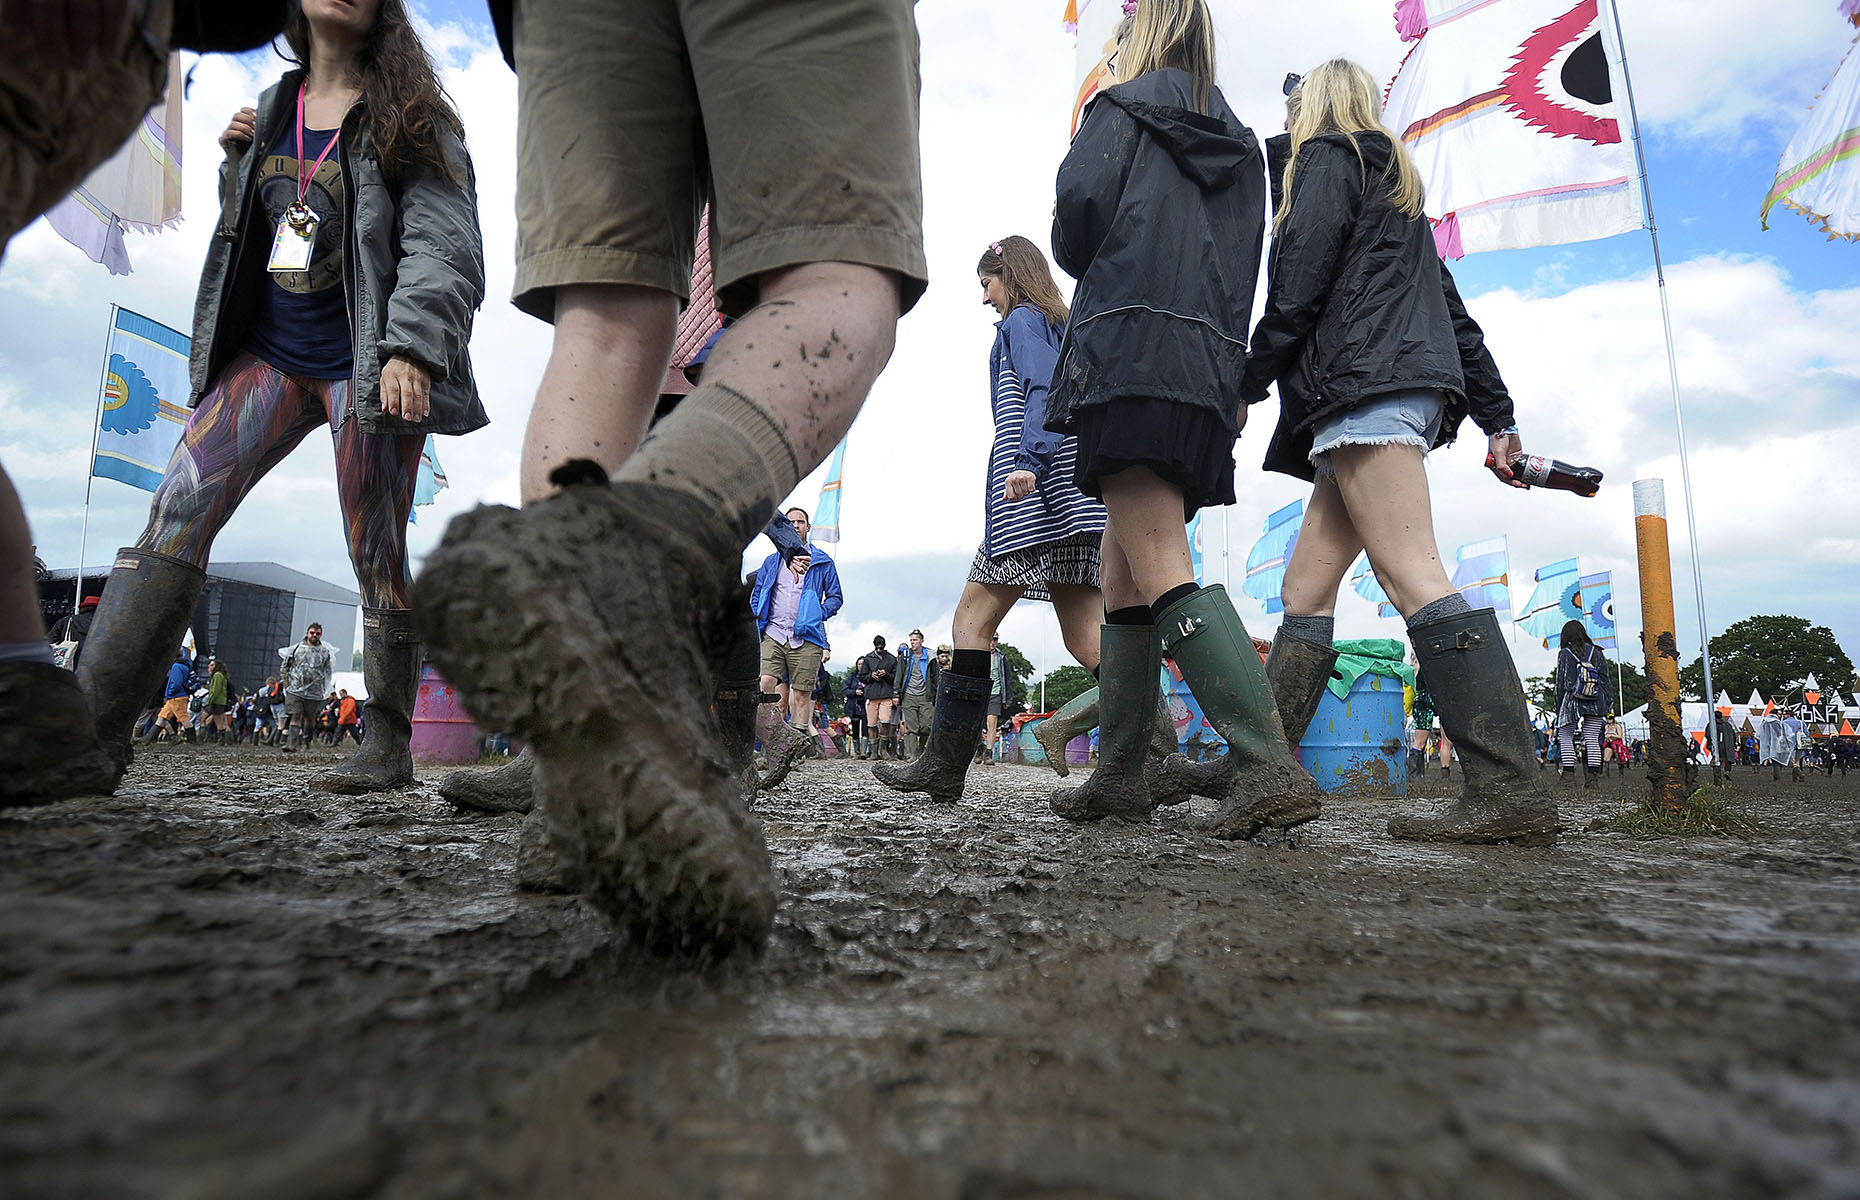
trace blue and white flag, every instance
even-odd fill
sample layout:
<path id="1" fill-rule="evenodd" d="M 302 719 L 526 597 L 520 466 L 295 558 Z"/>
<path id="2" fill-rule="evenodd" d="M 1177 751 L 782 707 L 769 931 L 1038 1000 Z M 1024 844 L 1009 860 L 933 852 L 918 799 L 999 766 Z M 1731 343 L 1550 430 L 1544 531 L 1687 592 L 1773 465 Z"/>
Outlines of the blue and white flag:
<path id="1" fill-rule="evenodd" d="M 1617 648 L 1616 624 L 1611 572 L 1606 571 L 1581 577 L 1576 599 L 1586 631 L 1595 645 L 1604 649 Z"/>
<path id="2" fill-rule="evenodd" d="M 421 453 L 417 475 L 413 507 L 429 506 L 435 503 L 438 492 L 447 488 L 450 484 L 437 458 L 435 436 L 429 433 Z M 417 512 L 410 511 L 409 522 L 417 524 Z"/>
<path id="3" fill-rule="evenodd" d="M 1457 564 L 1451 583 L 1474 609 L 1492 608 L 1500 621 L 1510 621 L 1512 614 L 1508 576 L 1508 540 L 1502 536 L 1460 546 L 1456 555 Z"/>
<path id="4" fill-rule="evenodd" d="M 157 489 L 188 419 L 190 337 L 129 310 L 114 310 L 91 475 L 115 480 L 152 492 Z"/>
<path id="5" fill-rule="evenodd" d="M 1246 594 L 1262 601 L 1266 614 L 1283 612 L 1281 597 L 1285 569 L 1293 552 L 1302 520 L 1304 503 L 1302 499 L 1273 513 L 1266 519 L 1264 536 L 1255 543 L 1249 553 L 1243 587 Z"/>
<path id="6" fill-rule="evenodd" d="M 1558 637 L 1566 621 L 1582 618 L 1582 611 L 1577 595 L 1581 578 L 1578 558 L 1572 558 L 1540 567 L 1535 574 L 1536 586 L 1517 621 L 1527 632 L 1541 639 L 1546 648 Z"/>
<path id="7" fill-rule="evenodd" d="M 1203 581 L 1203 568 L 1204 560 L 1202 540 L 1203 522 L 1203 512 L 1199 510 L 1186 528 L 1191 565 L 1195 581 L 1199 586 Z"/>
<path id="8" fill-rule="evenodd" d="M 840 540 L 842 475 L 847 443 L 844 437 L 832 454 L 827 478 L 822 485 L 808 540 L 818 543 L 836 543 Z"/>

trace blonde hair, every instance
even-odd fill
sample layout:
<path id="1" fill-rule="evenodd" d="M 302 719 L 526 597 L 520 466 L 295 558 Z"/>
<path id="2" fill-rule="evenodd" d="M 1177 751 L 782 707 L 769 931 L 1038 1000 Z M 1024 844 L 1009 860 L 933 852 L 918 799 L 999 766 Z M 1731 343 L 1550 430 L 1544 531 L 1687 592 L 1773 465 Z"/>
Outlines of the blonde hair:
<path id="1" fill-rule="evenodd" d="M 1381 125 L 1382 110 L 1376 83 L 1367 70 L 1355 63 L 1339 57 L 1312 69 L 1288 102 L 1290 154 L 1282 179 L 1285 202 L 1274 220 L 1275 231 L 1283 227 L 1291 211 L 1294 179 L 1304 143 L 1328 132 L 1351 135 L 1351 142 L 1366 176 L 1368 168 L 1354 134 L 1378 132 L 1388 137 L 1394 152 L 1386 177 L 1393 174 L 1387 194 L 1396 208 L 1411 219 L 1422 215 L 1426 196 L 1420 174 L 1402 141 Z"/>
<path id="2" fill-rule="evenodd" d="M 1143 0 L 1133 17 L 1129 34 L 1119 50 L 1117 79 L 1130 80 L 1151 71 L 1171 67 L 1183 70 L 1192 78 L 1195 108 L 1208 115 L 1216 79 L 1215 41 L 1212 18 L 1205 0 Z"/>
<path id="3" fill-rule="evenodd" d="M 1054 329 L 1063 328 L 1069 319 L 1069 310 L 1053 279 L 1046 258 L 1032 240 L 1016 235 L 1010 235 L 993 244 L 981 255 L 977 265 L 977 274 L 1002 279 L 1009 312 L 1022 303 L 1032 305 Z"/>

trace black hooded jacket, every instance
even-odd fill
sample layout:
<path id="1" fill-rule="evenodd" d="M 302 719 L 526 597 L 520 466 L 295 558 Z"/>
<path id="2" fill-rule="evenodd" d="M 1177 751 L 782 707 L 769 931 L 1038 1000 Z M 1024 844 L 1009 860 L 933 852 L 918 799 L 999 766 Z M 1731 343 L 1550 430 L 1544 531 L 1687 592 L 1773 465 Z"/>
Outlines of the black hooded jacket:
<path id="1" fill-rule="evenodd" d="M 1233 430 L 1240 400 L 1234 386 L 1244 363 L 1246 334 L 1263 251 L 1265 183 L 1259 146 L 1215 89 L 1207 116 L 1194 110 L 1192 78 L 1180 70 L 1163 68 L 1101 92 L 1093 99 L 1058 175 L 1053 244 L 1055 262 L 1079 281 L 1047 404 L 1046 429 L 1072 433 L 1078 410 L 1122 398 L 1163 399 L 1215 410 Z"/>
<path id="2" fill-rule="evenodd" d="M 1391 201 L 1393 143 L 1374 131 L 1354 138 L 1341 134 L 1320 135 L 1302 147 L 1286 222 L 1274 237 L 1266 308 L 1253 334 L 1240 394 L 1249 405 L 1266 398 L 1270 383 L 1279 383 L 1280 415 L 1264 464 L 1267 469 L 1310 480 L 1309 452 L 1316 423 L 1381 394 L 1439 388 L 1449 401 L 1436 445 L 1449 444 L 1468 413 L 1489 434 L 1513 424 L 1513 404 L 1477 324 L 1469 316 L 1450 275 L 1439 259 L 1427 220 L 1402 214 Z"/>

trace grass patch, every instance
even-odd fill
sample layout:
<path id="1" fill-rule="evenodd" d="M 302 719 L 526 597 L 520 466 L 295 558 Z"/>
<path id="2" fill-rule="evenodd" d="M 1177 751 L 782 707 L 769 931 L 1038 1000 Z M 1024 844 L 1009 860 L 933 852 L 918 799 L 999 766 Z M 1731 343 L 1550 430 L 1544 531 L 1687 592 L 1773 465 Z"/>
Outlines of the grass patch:
<path id="1" fill-rule="evenodd" d="M 486 752 L 482 754 L 474 766 L 499 766 L 506 765 L 512 761 L 515 756 L 510 754 L 498 754 Z"/>
<path id="2" fill-rule="evenodd" d="M 1643 838 L 1717 836 L 1747 837 L 1759 831 L 1756 822 L 1731 807 L 1725 799 L 1732 793 L 1729 788 L 1708 785 L 1695 790 L 1675 813 L 1651 802 L 1639 804 L 1597 824 L 1597 828 Z"/>

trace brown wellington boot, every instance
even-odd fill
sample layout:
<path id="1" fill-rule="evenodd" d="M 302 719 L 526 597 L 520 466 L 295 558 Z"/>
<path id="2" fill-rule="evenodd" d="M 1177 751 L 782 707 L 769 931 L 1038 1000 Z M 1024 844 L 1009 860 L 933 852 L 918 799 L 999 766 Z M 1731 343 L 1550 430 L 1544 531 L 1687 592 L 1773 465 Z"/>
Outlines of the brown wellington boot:
<path id="1" fill-rule="evenodd" d="M 1333 646 L 1324 646 L 1289 633 L 1282 627 L 1274 635 L 1265 669 L 1287 742 L 1295 748 L 1299 745 L 1320 703 L 1339 655 Z"/>
<path id="2" fill-rule="evenodd" d="M 137 717 L 175 659 L 205 583 L 205 572 L 188 561 L 131 547 L 119 549 L 75 674 L 95 721 L 98 739 L 121 773 L 131 760 L 131 734 Z"/>
<path id="3" fill-rule="evenodd" d="M 0 806 L 41 804 L 84 795 L 109 795 L 114 789 L 123 771 L 100 745 L 92 715 L 73 673 L 46 662 L 13 662 L 0 665 Z"/>
<path id="4" fill-rule="evenodd" d="M 1534 743 L 1524 693 L 1493 610 L 1487 609 L 1455 614 L 1409 630 L 1443 728 L 1452 739 L 1462 764 L 1463 792 L 1460 799 L 1432 816 L 1399 816 L 1388 822 L 1390 835 L 1401 840 L 1438 842 L 1547 844 L 1561 829 L 1558 812 L 1534 765 Z"/>
<path id="5" fill-rule="evenodd" d="M 367 691 L 365 731 L 360 748 L 347 761 L 312 777 L 308 786 L 315 791 L 352 795 L 406 788 L 415 780 L 410 749 L 411 723 L 422 660 L 418 639 L 413 630 L 412 614 L 408 610 L 363 608 L 364 679 Z"/>
<path id="6" fill-rule="evenodd" d="M 598 466 L 580 461 L 558 469 L 559 494 L 519 510 L 486 505 L 454 518 L 414 585 L 414 608 L 431 657 L 480 723 L 516 733 L 535 752 L 537 805 L 548 817 L 553 842 L 575 863 L 584 893 L 645 948 L 668 955 L 710 957 L 766 941 L 775 912 L 774 874 L 760 827 L 749 813 L 704 690 L 664 686 L 665 679 L 713 680 L 747 603 L 737 570 L 743 538 L 701 501 L 683 493 L 641 483 L 608 484 Z"/>

